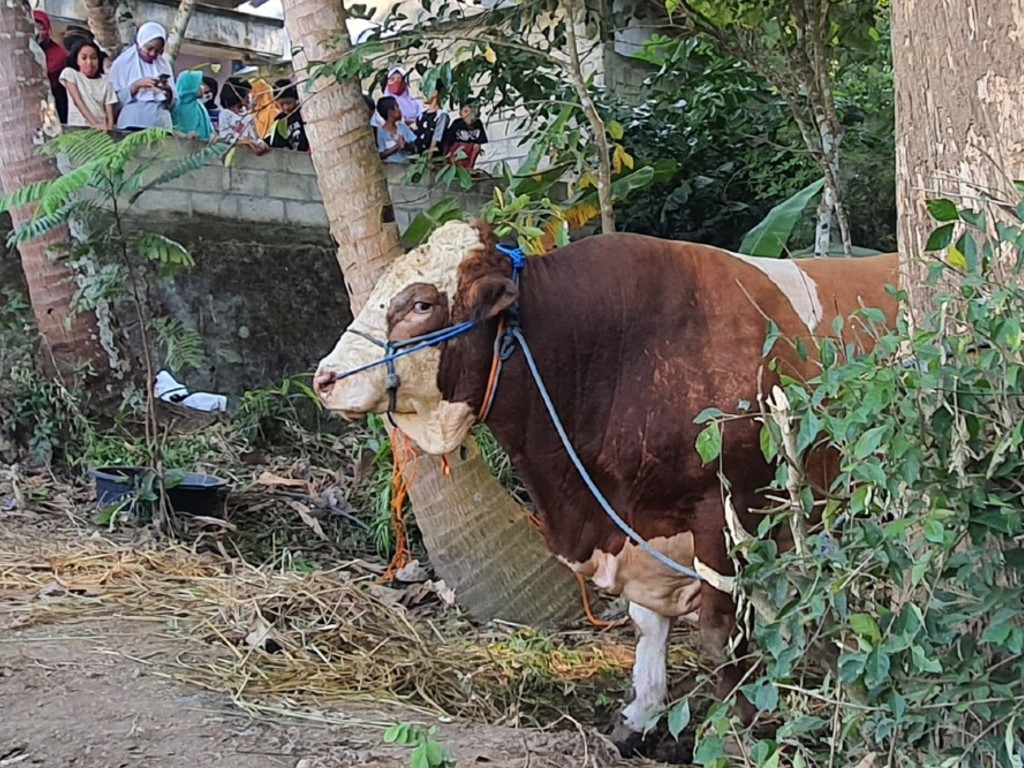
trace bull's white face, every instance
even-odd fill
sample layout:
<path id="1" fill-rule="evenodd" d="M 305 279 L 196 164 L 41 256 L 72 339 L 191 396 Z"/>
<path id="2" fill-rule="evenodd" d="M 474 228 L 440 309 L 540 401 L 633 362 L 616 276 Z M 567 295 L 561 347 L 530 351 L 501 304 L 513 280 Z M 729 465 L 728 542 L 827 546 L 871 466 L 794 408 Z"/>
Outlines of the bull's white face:
<path id="1" fill-rule="evenodd" d="M 387 314 L 393 299 L 414 283 L 432 286 L 450 302 L 456 294 L 459 262 L 483 245 L 477 228 L 463 222 L 449 222 L 433 233 L 426 244 L 396 259 L 377 283 L 367 302 L 349 327 L 385 341 L 389 332 Z M 429 348 L 395 360 L 395 369 L 401 381 L 393 413 L 396 424 L 426 452 L 436 454 L 451 452 L 460 445 L 475 421 L 475 415 L 467 404 L 444 402 L 437 384 L 440 352 L 437 348 Z M 386 366 L 381 365 L 335 382 L 331 381 L 332 376 L 384 358 L 384 350 L 358 335 L 345 331 L 331 352 L 319 364 L 315 379 L 316 389 L 325 406 L 348 419 L 358 419 L 369 413 L 385 413 L 389 406 Z"/>

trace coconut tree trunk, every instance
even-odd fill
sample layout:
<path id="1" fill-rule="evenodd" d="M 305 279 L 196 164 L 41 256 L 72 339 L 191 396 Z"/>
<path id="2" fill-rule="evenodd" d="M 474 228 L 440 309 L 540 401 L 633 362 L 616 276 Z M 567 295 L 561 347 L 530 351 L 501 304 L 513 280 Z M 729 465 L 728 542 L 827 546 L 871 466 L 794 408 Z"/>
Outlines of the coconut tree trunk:
<path id="1" fill-rule="evenodd" d="M 419 457 L 409 494 L 435 570 L 454 589 L 460 604 L 479 619 L 496 618 L 538 625 L 555 625 L 580 614 L 579 590 L 572 573 L 551 556 L 537 530 L 528 521 L 521 508 L 490 473 L 475 445 L 466 445 L 465 456 L 450 456 L 450 474 L 445 474 L 438 458 Z M 363 99 L 357 82 L 338 83 L 322 79 L 299 91 L 304 94 L 302 110 L 317 175 L 332 234 L 339 244 L 338 259 L 350 295 L 353 311 L 358 313 L 382 270 L 402 252 L 383 169 L 378 158 Z M 305 71 L 308 61 L 334 61 L 346 53 L 338 47 L 327 48 L 322 41 L 334 35 L 335 45 L 347 46 L 349 40 L 342 3 L 325 0 L 284 0 L 286 30 L 297 52 L 294 63 L 297 72 Z"/>
<path id="2" fill-rule="evenodd" d="M 176 14 L 168 34 L 165 50 L 165 56 L 172 67 L 180 50 L 187 28 L 196 7 L 196 0 L 180 0 Z"/>
<path id="3" fill-rule="evenodd" d="M 127 45 L 133 41 L 136 27 L 135 16 L 136 5 L 134 0 L 83 0 L 87 23 L 96 40 L 111 56 L 115 56 Z"/>
<path id="4" fill-rule="evenodd" d="M 114 57 L 122 48 L 120 35 L 116 21 L 115 8 L 106 0 L 84 0 L 84 6 L 87 24 L 99 44 Z"/>
<path id="5" fill-rule="evenodd" d="M 928 199 L 947 198 L 972 209 L 983 206 L 982 198 L 1016 204 L 1021 199 L 1013 180 L 1024 178 L 1024 89 L 1024 59 L 1021 55 L 1021 2 L 998 0 L 974 0 L 968 3 L 950 3 L 945 0 L 893 0 L 891 8 L 893 63 L 895 85 L 898 236 L 903 286 L 909 291 L 912 318 L 922 318 L 931 308 L 936 291 L 949 289 L 950 271 L 939 286 L 925 284 L 929 260 L 924 248 L 935 224 L 925 208 Z M 999 283 L 1009 278 L 1012 259 L 996 259 L 990 276 Z M 993 219 L 1001 214 L 996 206 L 989 206 Z"/>
<path id="6" fill-rule="evenodd" d="M 16 0 L 12 2 L 0 2 L 0 70 L 5 74 L 0 80 L 0 133 L 4 138 L 0 145 L 0 182 L 5 193 L 9 194 L 31 183 L 55 179 L 60 176 L 55 159 L 36 154 L 35 138 L 42 135 L 41 105 L 47 100 L 49 86 L 43 68 L 29 47 L 36 31 L 26 3 Z M 58 227 L 18 247 L 34 316 L 43 342 L 43 367 L 51 373 L 70 374 L 88 364 L 101 376 L 95 382 L 100 385 L 110 368 L 110 361 L 100 342 L 94 314 L 72 315 L 70 307 L 77 286 L 62 249 L 71 242 L 67 227 Z M 21 207 L 10 211 L 15 228 L 31 219 L 32 207 Z"/>

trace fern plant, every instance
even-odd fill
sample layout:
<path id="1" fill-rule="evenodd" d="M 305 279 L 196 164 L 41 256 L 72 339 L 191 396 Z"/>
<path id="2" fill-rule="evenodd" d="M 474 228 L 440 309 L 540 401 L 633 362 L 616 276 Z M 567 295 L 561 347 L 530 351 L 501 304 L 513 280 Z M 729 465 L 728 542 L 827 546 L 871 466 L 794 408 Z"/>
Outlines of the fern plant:
<path id="1" fill-rule="evenodd" d="M 159 476 L 163 470 L 158 436 L 156 404 L 152 387 L 156 368 L 153 339 L 164 349 L 164 363 L 173 369 L 201 363 L 201 338 L 177 321 L 152 318 L 146 299 L 148 274 L 164 281 L 195 264 L 185 246 L 158 233 L 128 228 L 126 219 L 134 203 L 143 194 L 224 157 L 230 146 L 213 144 L 185 157 L 174 157 L 164 150 L 169 131 L 156 127 L 119 137 L 91 129 L 67 132 L 40 147 L 40 153 L 56 157 L 64 169 L 61 178 L 29 184 L 0 199 L 0 214 L 14 207 L 34 206 L 32 218 L 12 231 L 8 241 L 13 246 L 32 239 L 60 225 L 70 224 L 86 234 L 71 250 L 72 263 L 89 260 L 95 265 L 81 276 L 71 309 L 77 312 L 94 310 L 103 304 L 116 308 L 115 302 L 125 296 L 139 326 L 147 388 L 145 415 L 146 460 Z"/>

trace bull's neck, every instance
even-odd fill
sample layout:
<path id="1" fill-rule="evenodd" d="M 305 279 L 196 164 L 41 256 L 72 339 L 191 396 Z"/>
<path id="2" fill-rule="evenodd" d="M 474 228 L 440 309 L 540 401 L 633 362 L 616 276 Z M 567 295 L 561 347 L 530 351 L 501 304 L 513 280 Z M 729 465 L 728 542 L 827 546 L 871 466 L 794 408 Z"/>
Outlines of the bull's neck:
<path id="1" fill-rule="evenodd" d="M 603 307 L 601 317 L 595 319 L 586 291 L 577 290 L 571 274 L 565 274 L 565 265 L 553 256 L 530 262 L 521 282 L 519 309 L 519 326 L 536 364 L 540 377 L 577 452 L 589 463 L 604 442 L 600 426 L 608 422 L 610 403 L 592 393 L 592 383 L 603 378 L 599 372 L 614 369 L 619 341 L 626 332 L 627 308 Z M 558 443 L 547 411 L 525 359 L 524 351 L 517 343 L 510 358 L 503 364 L 486 424 L 508 454 L 518 474 L 534 501 L 563 498 L 581 482 L 565 449 Z M 480 394 L 474 403 L 482 401 L 492 361 L 496 323 L 462 352 L 462 387 L 475 387 Z M 576 546 L 599 547 L 604 543 L 596 531 L 580 530 L 580 520 L 575 515 L 537 505 L 550 545 L 574 542 Z M 570 551 L 555 553 L 571 557 Z"/>

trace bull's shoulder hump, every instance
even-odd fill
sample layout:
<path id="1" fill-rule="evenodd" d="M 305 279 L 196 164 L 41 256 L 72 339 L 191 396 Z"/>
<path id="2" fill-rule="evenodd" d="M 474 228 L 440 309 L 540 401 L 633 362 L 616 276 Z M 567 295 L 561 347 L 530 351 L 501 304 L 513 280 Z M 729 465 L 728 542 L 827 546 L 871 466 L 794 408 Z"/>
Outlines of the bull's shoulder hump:
<path id="1" fill-rule="evenodd" d="M 812 332 L 816 329 L 824 316 L 818 283 L 797 261 L 786 259 L 775 259 L 750 256 L 724 251 L 728 256 L 754 268 L 767 277 L 787 301 L 801 322 Z"/>

